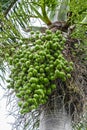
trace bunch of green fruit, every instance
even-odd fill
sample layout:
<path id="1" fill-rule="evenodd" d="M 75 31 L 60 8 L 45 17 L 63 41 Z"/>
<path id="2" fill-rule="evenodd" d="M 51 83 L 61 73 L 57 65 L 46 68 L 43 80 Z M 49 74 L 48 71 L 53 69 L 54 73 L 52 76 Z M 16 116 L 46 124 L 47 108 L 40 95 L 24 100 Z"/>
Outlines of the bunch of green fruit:
<path id="1" fill-rule="evenodd" d="M 46 30 L 45 34 L 41 34 L 40 32 L 33 33 L 35 32 L 31 31 L 31 35 L 29 39 L 29 44 L 25 45 L 21 45 L 16 51 L 14 48 L 11 48 L 11 50 L 15 51 L 13 57 L 9 57 L 7 54 L 6 56 L 11 66 L 11 71 L 10 78 L 8 81 L 9 83 L 8 88 L 10 89 L 14 89 L 16 93 L 16 95 L 19 99 L 19 101 L 18 105 L 19 105 L 21 109 L 21 113 L 27 113 L 32 110 L 38 108 L 39 105 L 44 104 L 47 102 L 49 96 L 52 92 L 52 91 L 56 89 L 56 85 L 55 82 L 57 79 L 61 79 L 62 81 L 66 81 L 66 79 L 71 77 L 71 75 L 70 73 L 73 69 L 73 63 L 66 60 L 63 55 L 62 52 L 64 49 L 64 44 L 66 41 L 64 37 L 62 35 L 60 31 L 56 31 L 56 33 L 51 32 L 50 30 Z"/>

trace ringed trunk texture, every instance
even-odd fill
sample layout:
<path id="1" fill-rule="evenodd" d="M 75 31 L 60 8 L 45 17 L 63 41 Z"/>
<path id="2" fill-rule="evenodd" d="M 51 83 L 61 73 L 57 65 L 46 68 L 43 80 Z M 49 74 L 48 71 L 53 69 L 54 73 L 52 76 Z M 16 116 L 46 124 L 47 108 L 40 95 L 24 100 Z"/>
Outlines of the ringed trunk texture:
<path id="1" fill-rule="evenodd" d="M 46 115 L 45 116 L 45 111 L 42 112 L 40 118 L 40 126 L 39 130 L 72 130 L 71 117 L 64 111 L 66 110 L 60 109 L 62 110 L 58 110 L 60 111 L 54 114 L 52 113 L 49 115 L 50 114 Z"/>
<path id="2" fill-rule="evenodd" d="M 71 114 L 65 110 L 64 104 L 61 99 L 54 99 L 48 104 L 50 105 L 46 105 L 42 110 L 40 117 L 40 123 L 39 130 L 72 130 L 72 121 Z"/>

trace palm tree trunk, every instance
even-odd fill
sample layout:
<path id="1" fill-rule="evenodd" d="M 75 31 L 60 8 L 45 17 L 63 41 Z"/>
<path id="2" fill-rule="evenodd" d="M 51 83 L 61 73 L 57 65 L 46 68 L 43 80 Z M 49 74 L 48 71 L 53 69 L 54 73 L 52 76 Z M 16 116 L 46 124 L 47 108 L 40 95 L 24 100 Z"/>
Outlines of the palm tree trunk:
<path id="1" fill-rule="evenodd" d="M 42 112 L 40 118 L 40 126 L 39 130 L 72 130 L 71 119 L 69 115 L 66 115 L 68 114 L 64 111 L 66 110 L 60 110 L 59 113 L 56 113 L 52 115 L 47 114 L 49 115 L 43 116 L 45 115 L 45 111 Z"/>
<path id="2" fill-rule="evenodd" d="M 40 117 L 40 123 L 39 130 L 72 130 L 72 120 L 70 115 L 68 111 L 68 115 L 64 107 L 64 105 L 61 99 L 59 100 L 57 99 L 56 101 L 54 98 L 54 102 L 53 100 L 49 106 L 45 106 L 42 110 Z"/>

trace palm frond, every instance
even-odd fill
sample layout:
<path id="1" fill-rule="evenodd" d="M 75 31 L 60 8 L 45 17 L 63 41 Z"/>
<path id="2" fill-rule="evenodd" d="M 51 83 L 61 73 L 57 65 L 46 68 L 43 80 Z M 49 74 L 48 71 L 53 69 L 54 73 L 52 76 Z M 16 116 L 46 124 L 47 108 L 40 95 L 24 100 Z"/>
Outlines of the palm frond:
<path id="1" fill-rule="evenodd" d="M 2 8 L 2 10 L 6 16 L 8 13 L 18 0 L 4 0 L 6 1 L 2 0 L 0 2 L 2 6 L 1 5 Z"/>
<path id="2" fill-rule="evenodd" d="M 4 88 L 2 84 L 2 82 L 5 82 L 5 67 L 3 61 L 1 60 L 1 56 L 0 59 L 0 85 L 3 89 Z"/>
<path id="3" fill-rule="evenodd" d="M 87 16 L 84 16 L 86 17 L 82 20 L 81 24 L 86 25 L 87 25 Z"/>

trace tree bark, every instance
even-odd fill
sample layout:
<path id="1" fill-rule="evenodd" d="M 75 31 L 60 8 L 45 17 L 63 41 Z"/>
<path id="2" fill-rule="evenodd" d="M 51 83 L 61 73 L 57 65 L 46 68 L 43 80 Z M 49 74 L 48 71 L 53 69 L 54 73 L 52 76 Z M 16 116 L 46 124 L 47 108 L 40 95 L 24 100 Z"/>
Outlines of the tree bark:
<path id="1" fill-rule="evenodd" d="M 70 113 L 66 111 L 64 105 L 65 107 L 63 100 L 64 99 L 58 98 L 55 99 L 54 97 L 54 99 L 50 101 L 49 106 L 48 104 L 45 106 L 44 107 L 42 110 L 40 117 L 40 123 L 39 130 L 72 130 L 72 119 Z"/>
<path id="2" fill-rule="evenodd" d="M 46 115 L 45 116 L 45 111 L 42 112 L 40 118 L 40 126 L 39 130 L 72 130 L 71 119 L 72 118 L 68 115 L 67 114 L 65 111 L 66 110 L 61 109 L 60 111 L 59 109 L 59 112 L 52 115 L 53 114 L 48 115 L 50 114 Z"/>

